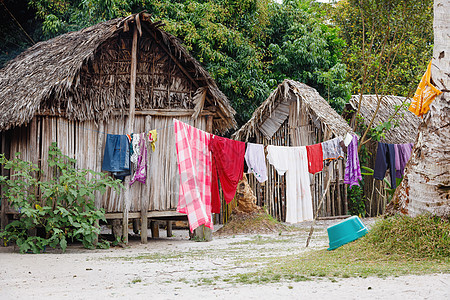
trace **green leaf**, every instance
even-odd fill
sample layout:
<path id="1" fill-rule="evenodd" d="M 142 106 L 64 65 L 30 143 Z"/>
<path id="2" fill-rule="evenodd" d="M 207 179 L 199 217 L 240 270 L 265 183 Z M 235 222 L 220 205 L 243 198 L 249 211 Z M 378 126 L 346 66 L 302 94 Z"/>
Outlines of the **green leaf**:
<path id="1" fill-rule="evenodd" d="M 65 252 L 65 251 L 67 247 L 67 242 L 65 237 L 63 236 L 60 241 L 60 246 L 63 252 Z"/>

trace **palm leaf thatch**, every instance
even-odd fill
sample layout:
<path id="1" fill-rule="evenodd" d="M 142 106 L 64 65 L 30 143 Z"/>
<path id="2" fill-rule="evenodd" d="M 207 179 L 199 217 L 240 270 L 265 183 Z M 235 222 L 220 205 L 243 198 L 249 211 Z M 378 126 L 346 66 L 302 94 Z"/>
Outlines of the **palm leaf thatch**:
<path id="1" fill-rule="evenodd" d="M 291 80 L 284 80 L 271 94 L 255 111 L 250 120 L 239 129 L 232 137 L 237 140 L 247 141 L 256 135 L 257 131 L 262 132 L 266 138 L 270 139 L 272 136 L 289 116 L 289 103 L 295 101 L 303 103 L 309 118 L 315 127 L 322 131 L 326 128 L 336 136 L 344 136 L 347 132 L 352 133 L 353 131 L 345 121 L 314 88 L 309 87 L 305 84 Z"/>
<path id="2" fill-rule="evenodd" d="M 226 97 L 219 89 L 209 74 L 183 47 L 179 40 L 161 29 L 161 22 L 151 22 L 149 14 L 142 13 L 123 18 L 115 19 L 75 32 L 70 32 L 47 41 L 38 43 L 27 50 L 8 63 L 0 72 L 0 132 L 27 123 L 37 114 L 47 113 L 63 115 L 70 120 L 106 120 L 117 114 L 125 115 L 129 105 L 129 48 L 132 38 L 130 27 L 136 25 L 139 32 L 138 76 L 136 86 L 136 109 L 157 109 L 176 108 L 194 109 L 196 117 L 206 105 L 216 114 L 214 121 L 215 129 L 223 132 L 236 125 L 234 117 L 235 112 Z M 165 64 L 171 67 L 163 76 L 159 76 L 158 66 L 163 64 L 157 61 L 167 56 Z M 180 91 L 158 91 L 158 81 L 165 80 L 164 85 Z M 206 100 L 199 106 L 192 91 L 199 90 L 198 95 L 206 96 Z M 189 84 L 177 82 L 177 78 L 184 78 Z M 152 74 L 144 71 L 152 69 Z M 149 92 L 150 81 L 153 84 Z M 157 47 L 159 54 L 154 52 Z"/>
<path id="3" fill-rule="evenodd" d="M 410 99 L 404 97 L 388 95 L 363 95 L 362 99 L 362 103 L 360 111 L 360 115 L 363 123 L 366 127 L 370 125 L 370 121 L 376 110 L 379 98 L 381 100 L 379 109 L 375 116 L 374 121 L 372 124 L 373 127 L 384 122 L 390 121 L 393 125 L 385 134 L 385 135 L 381 140 L 381 142 L 394 144 L 411 143 L 415 142 L 420 122 L 420 119 L 412 113 L 401 108 L 402 105 L 409 105 Z M 355 122 L 356 114 L 360 99 L 360 95 L 353 95 L 351 98 L 344 111 L 346 115 L 345 118 L 350 119 L 352 124 Z"/>

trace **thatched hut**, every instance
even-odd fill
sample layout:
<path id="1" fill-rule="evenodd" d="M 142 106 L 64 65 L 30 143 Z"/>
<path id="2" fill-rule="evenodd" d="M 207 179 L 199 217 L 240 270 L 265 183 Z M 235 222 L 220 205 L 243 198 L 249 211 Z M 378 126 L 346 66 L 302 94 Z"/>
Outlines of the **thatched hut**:
<path id="1" fill-rule="evenodd" d="M 178 177 L 172 119 L 176 118 L 208 132 L 224 132 L 235 126 L 234 110 L 209 74 L 182 46 L 178 39 L 162 30 L 162 22 L 151 22 L 149 14 L 141 13 L 121 19 L 112 20 L 75 32 L 70 32 L 33 46 L 8 63 L 0 72 L 0 124 L 1 152 L 8 155 L 21 151 L 21 158 L 37 163 L 45 172 L 48 147 L 54 140 L 65 154 L 78 160 L 78 167 L 100 171 L 106 133 L 117 134 L 137 133 L 157 129 L 158 137 L 156 151 L 150 154 L 150 166 L 146 185 L 134 184 L 130 189 L 129 200 L 124 200 L 124 193 L 116 194 L 109 189 L 102 198 L 97 199 L 96 204 L 106 210 L 108 218 L 123 218 L 124 222 L 131 218 L 173 217 L 178 215 L 175 211 L 178 200 Z M 9 212 L 4 202 L 1 209 L 5 214 Z"/>
<path id="2" fill-rule="evenodd" d="M 380 141 L 384 143 L 397 144 L 410 143 L 414 143 L 417 135 L 420 118 L 403 108 L 409 106 L 410 99 L 404 97 L 388 95 L 363 95 L 360 111 L 359 124 L 366 128 L 370 125 L 370 122 L 375 113 L 375 117 L 371 126 L 373 128 L 384 122 L 391 121 L 392 126 L 385 134 Z M 369 216 L 376 216 L 384 213 L 388 196 L 385 189 L 386 185 L 383 181 L 374 180 L 372 176 L 364 176 L 364 193 L 366 201 L 366 211 Z M 343 117 L 349 121 L 352 127 L 355 123 L 357 117 L 356 113 L 359 105 L 360 99 L 360 95 L 353 95 L 344 110 Z M 374 169 L 377 146 L 376 141 L 371 141 L 366 144 L 366 148 L 369 153 L 367 160 L 364 165 L 372 169 Z M 377 112 L 378 100 L 380 100 L 380 104 Z"/>
<path id="3" fill-rule="evenodd" d="M 304 146 L 322 142 L 340 136 L 344 137 L 346 133 L 353 133 L 352 129 L 338 113 L 319 94 L 315 89 L 304 84 L 291 80 L 284 80 L 255 111 L 250 120 L 233 135 L 234 139 L 248 142 L 252 142 L 267 145 L 292 146 Z M 324 170 L 311 176 L 311 189 L 313 201 L 313 210 L 316 211 L 322 194 L 329 177 L 332 178 L 331 185 L 326 195 L 326 200 L 319 212 L 319 216 L 332 216 L 345 215 L 348 209 L 346 199 L 346 186 L 343 181 L 345 164 L 342 159 L 324 166 Z M 284 221 L 285 217 L 286 185 L 284 176 L 279 176 L 273 166 L 267 164 L 269 179 L 261 185 L 254 177 L 252 173 L 249 177 L 249 183 L 257 197 L 258 205 L 263 205 L 267 207 L 270 214 L 279 220 Z"/>

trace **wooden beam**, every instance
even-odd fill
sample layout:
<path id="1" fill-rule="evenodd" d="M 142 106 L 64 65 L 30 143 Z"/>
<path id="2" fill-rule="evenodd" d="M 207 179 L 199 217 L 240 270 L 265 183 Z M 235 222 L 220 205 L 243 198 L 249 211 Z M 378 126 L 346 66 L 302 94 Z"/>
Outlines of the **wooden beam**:
<path id="1" fill-rule="evenodd" d="M 157 219 L 160 218 L 176 218 L 187 217 L 187 215 L 174 211 L 150 211 L 148 212 L 147 213 L 147 218 Z M 106 219 L 119 219 L 123 218 L 123 213 L 121 212 L 118 212 L 114 213 L 106 213 L 105 216 Z M 130 219 L 134 219 L 142 217 L 140 212 L 129 212 L 128 214 L 128 218 Z"/>
<path id="2" fill-rule="evenodd" d="M 146 110 L 135 110 L 135 116 L 165 116 L 169 117 L 188 116 L 192 116 L 196 112 L 192 109 L 148 109 Z M 50 111 L 46 110 L 35 114 L 35 116 L 45 116 L 62 117 L 66 117 L 66 113 L 54 113 Z M 119 110 L 112 111 L 112 115 L 118 116 L 122 115 L 127 116 L 130 114 L 127 112 L 123 112 Z M 207 110 L 203 110 L 200 114 L 202 116 L 212 116 L 216 114 L 215 112 Z"/>
<path id="3" fill-rule="evenodd" d="M 129 105 L 128 124 L 127 128 L 129 134 L 134 132 L 135 106 L 135 90 L 136 82 L 137 60 L 137 49 L 138 31 L 136 27 L 137 26 L 133 26 L 133 35 L 131 59 L 130 85 L 130 98 Z M 123 241 L 126 245 L 128 242 L 128 214 L 129 204 L 131 201 L 131 192 L 129 183 L 131 179 L 127 176 L 124 184 L 125 188 L 124 200 L 123 205 L 123 223 L 122 221 L 123 229 Z"/>

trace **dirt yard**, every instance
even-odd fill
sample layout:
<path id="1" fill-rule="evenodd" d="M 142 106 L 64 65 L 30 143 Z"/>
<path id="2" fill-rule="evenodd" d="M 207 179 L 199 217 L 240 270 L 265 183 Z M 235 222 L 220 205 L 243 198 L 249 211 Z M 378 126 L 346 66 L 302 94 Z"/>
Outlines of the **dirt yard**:
<path id="1" fill-rule="evenodd" d="M 335 278 L 307 276 L 295 277 L 299 280 L 261 281 L 257 283 L 246 281 L 248 273 L 256 273 L 263 268 L 267 268 L 273 259 L 290 255 L 300 255 L 304 252 L 327 248 L 328 244 L 326 227 L 338 221 L 320 222 L 315 232 L 309 248 L 304 248 L 309 227 L 307 223 L 298 226 L 298 230 L 273 234 L 217 237 L 211 242 L 195 242 L 188 240 L 188 230 L 175 230 L 173 237 L 165 238 L 165 231 L 161 230 L 159 239 L 151 239 L 147 245 L 140 244 L 139 237 L 132 237 L 127 248 L 117 247 L 105 250 L 85 250 L 81 246 L 71 245 L 65 254 L 53 250 L 43 254 L 20 254 L 12 247 L 4 248 L 0 247 L 0 299 L 103 299 L 110 298 L 133 299 L 199 299 L 203 298 L 216 299 L 412 299 L 450 299 L 450 274 L 442 274 L 380 278 L 376 277 L 359 278 Z M 370 225 L 372 220 L 364 221 Z"/>

